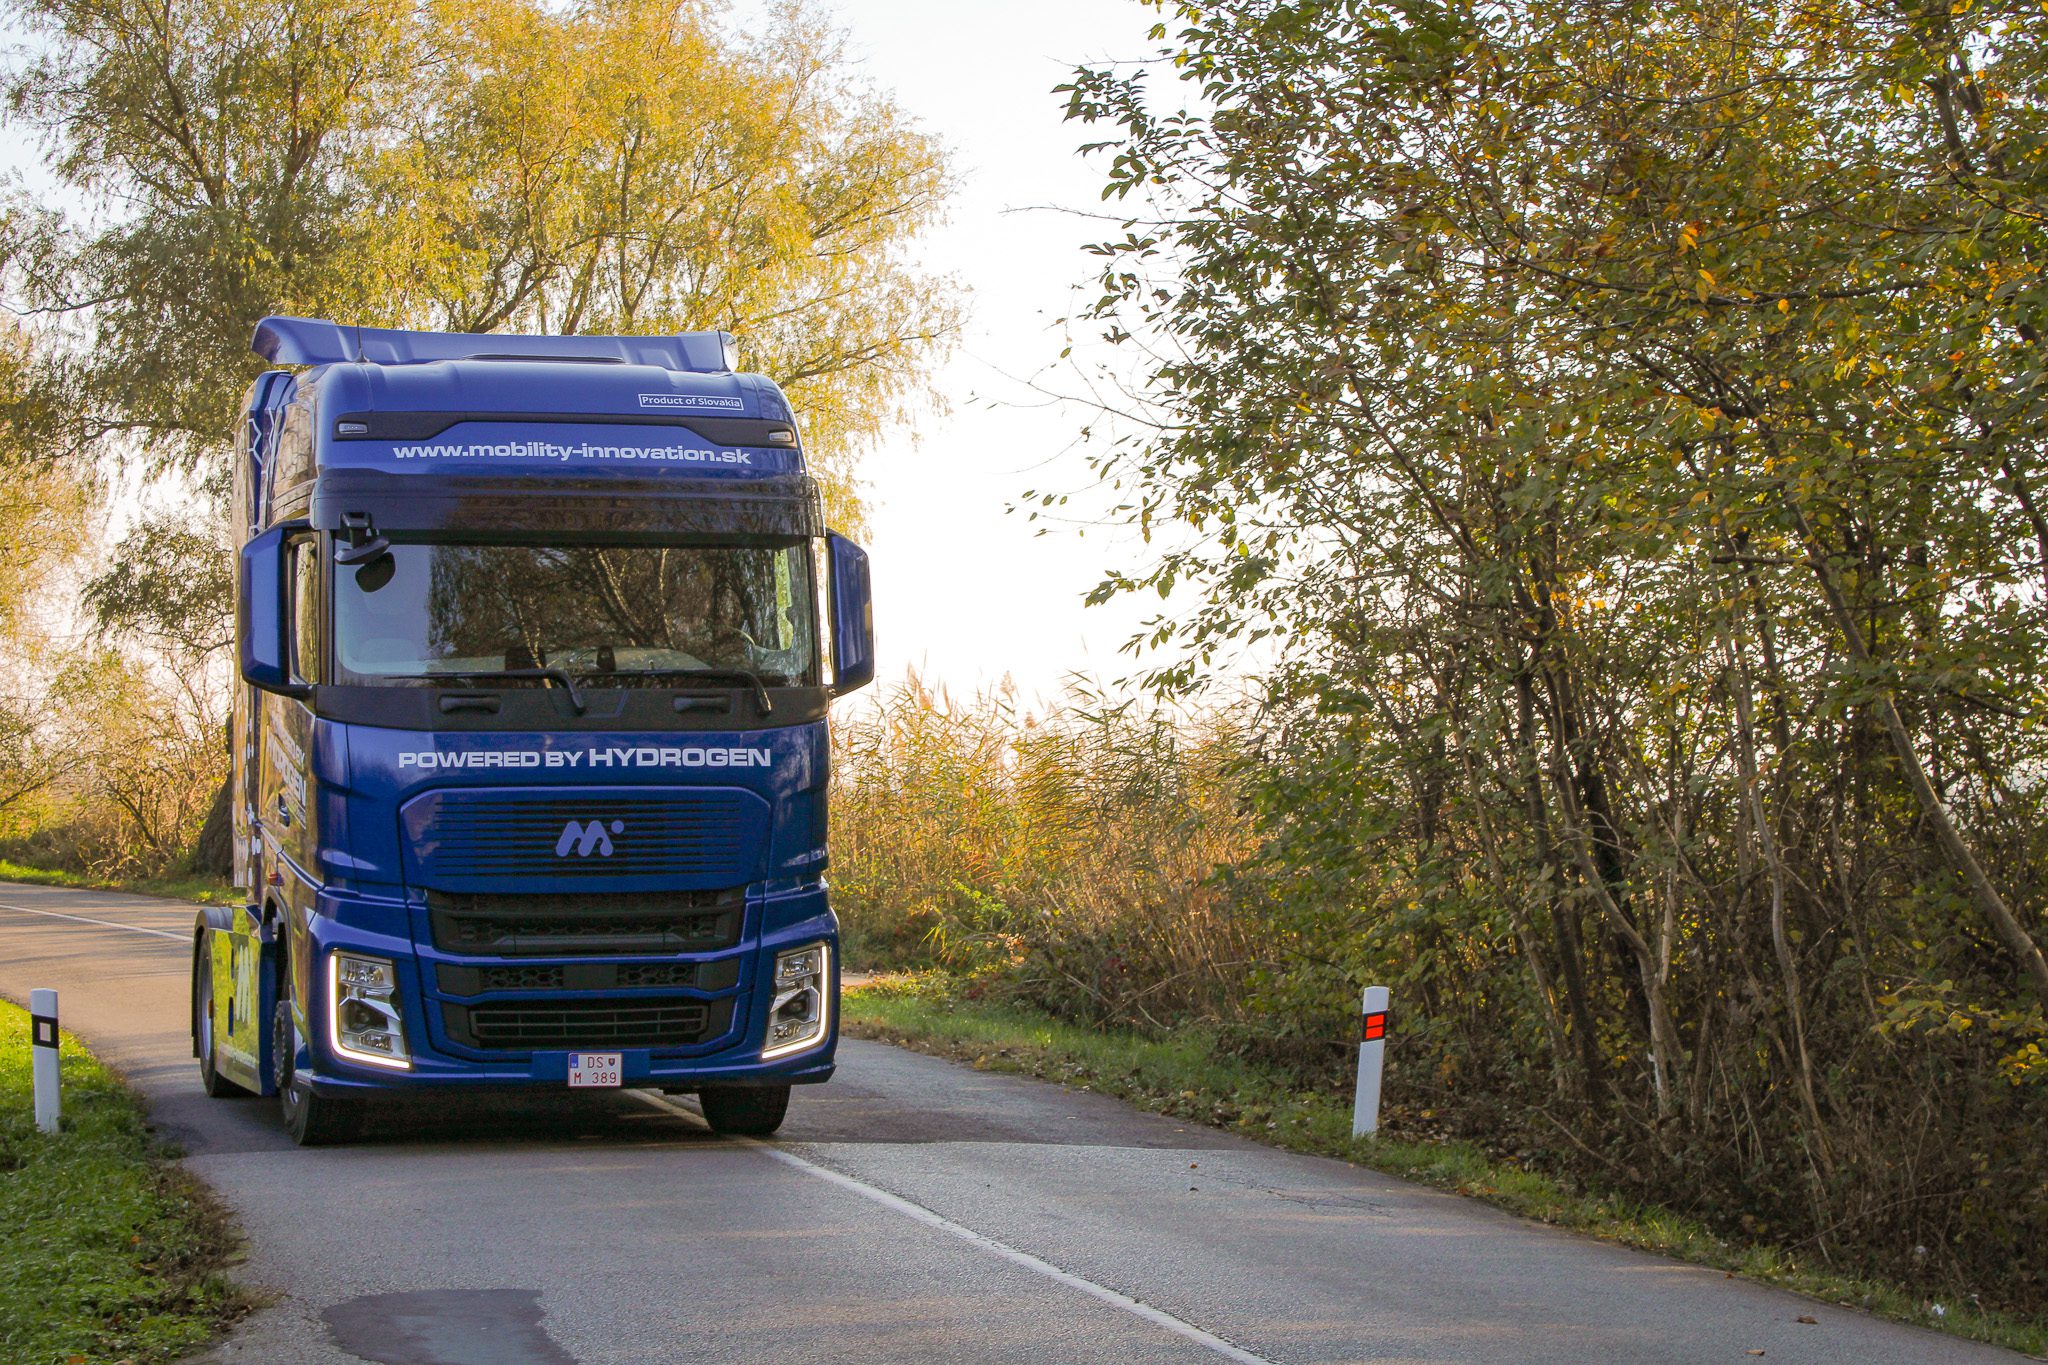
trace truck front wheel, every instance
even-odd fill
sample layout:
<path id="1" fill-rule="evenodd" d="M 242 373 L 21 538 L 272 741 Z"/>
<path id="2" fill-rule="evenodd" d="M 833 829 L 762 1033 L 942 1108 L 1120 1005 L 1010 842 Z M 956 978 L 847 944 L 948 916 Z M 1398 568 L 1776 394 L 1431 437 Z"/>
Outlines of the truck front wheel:
<path id="1" fill-rule="evenodd" d="M 288 992 L 281 988 L 273 1020 L 274 1067 L 283 1125 L 295 1143 L 304 1147 L 346 1142 L 359 1134 L 359 1116 L 353 1103 L 316 1094 L 308 1081 L 296 1074 L 297 1033 Z"/>
<path id="2" fill-rule="evenodd" d="M 783 1122 L 789 1102 L 791 1087 L 787 1085 L 749 1087 L 706 1087 L 699 1092 L 700 1105 L 706 1121 L 714 1132 L 725 1135 L 764 1137 L 774 1133 Z"/>

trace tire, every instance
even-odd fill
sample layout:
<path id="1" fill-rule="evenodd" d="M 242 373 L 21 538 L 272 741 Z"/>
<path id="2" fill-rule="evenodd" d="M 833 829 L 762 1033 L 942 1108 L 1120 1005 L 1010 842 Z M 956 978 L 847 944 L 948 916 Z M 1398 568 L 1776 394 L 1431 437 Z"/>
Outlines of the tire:
<path id="1" fill-rule="evenodd" d="M 246 1088 L 222 1075 L 216 1067 L 212 991 L 212 957 L 203 940 L 195 948 L 192 975 L 192 1030 L 203 1092 L 210 1098 L 244 1097 L 252 1093 Z"/>
<path id="2" fill-rule="evenodd" d="M 297 1034 L 288 991 L 282 982 L 272 1023 L 274 1063 L 283 1127 L 298 1146 L 317 1146 L 344 1143 L 358 1136 L 361 1128 L 359 1108 L 350 1101 L 318 1095 L 296 1071 Z"/>
<path id="3" fill-rule="evenodd" d="M 705 1119 L 713 1131 L 722 1135 L 764 1137 L 774 1133 L 784 1121 L 792 1088 L 787 1085 L 750 1087 L 707 1087 L 699 1092 L 700 1105 Z"/>

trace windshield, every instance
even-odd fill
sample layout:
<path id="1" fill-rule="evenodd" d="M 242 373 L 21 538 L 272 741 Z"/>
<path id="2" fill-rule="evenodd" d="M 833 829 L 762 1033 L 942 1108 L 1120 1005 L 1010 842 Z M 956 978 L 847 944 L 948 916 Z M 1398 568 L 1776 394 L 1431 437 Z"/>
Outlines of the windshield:
<path id="1" fill-rule="evenodd" d="M 806 685 L 816 677 L 810 546 L 800 542 L 783 546 L 539 546 L 467 544 L 393 544 L 388 553 L 360 566 L 335 565 L 336 658 L 341 682 L 394 683 L 535 668 L 558 669 L 603 686 L 633 685 L 633 675 L 680 670 L 745 670 L 772 685 Z"/>

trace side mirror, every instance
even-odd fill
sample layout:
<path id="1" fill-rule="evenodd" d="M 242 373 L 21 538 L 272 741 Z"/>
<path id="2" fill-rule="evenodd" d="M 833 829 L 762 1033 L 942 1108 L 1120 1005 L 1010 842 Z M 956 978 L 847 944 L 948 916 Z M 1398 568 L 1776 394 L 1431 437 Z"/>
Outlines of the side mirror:
<path id="1" fill-rule="evenodd" d="M 869 560 L 865 551 L 846 538 L 835 533 L 828 536 L 832 652 L 834 667 L 833 695 L 849 693 L 873 681 L 875 669 Z"/>
<path id="2" fill-rule="evenodd" d="M 310 689 L 292 680 L 289 647 L 289 588 L 286 576 L 287 558 L 285 551 L 287 537 L 305 529 L 305 523 L 285 523 L 260 533 L 242 547 L 238 572 L 236 636 L 240 674 L 247 683 L 264 690 L 289 695 L 303 695 Z"/>

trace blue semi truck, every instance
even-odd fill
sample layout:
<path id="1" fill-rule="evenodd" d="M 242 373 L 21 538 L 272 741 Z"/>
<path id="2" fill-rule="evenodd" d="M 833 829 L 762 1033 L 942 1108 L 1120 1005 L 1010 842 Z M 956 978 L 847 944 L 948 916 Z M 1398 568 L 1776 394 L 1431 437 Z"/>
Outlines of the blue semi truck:
<path id="1" fill-rule="evenodd" d="M 734 339 L 719 332 L 653 337 L 539 337 L 408 332 L 273 316 L 257 326 L 252 348 L 273 365 L 249 389 L 234 458 L 232 499 L 239 549 L 231 792 L 239 907 L 208 907 L 194 927 L 191 1030 L 206 1092 L 276 1094 L 287 1130 L 302 1144 L 348 1139 L 373 1101 L 406 1093 L 630 1086 L 696 1093 L 714 1130 L 760 1135 L 781 1124 L 792 1086 L 830 1077 L 837 1034 L 838 938 L 825 887 L 829 701 L 873 678 L 867 556 L 826 527 L 792 408 L 771 379 L 737 371 Z"/>

